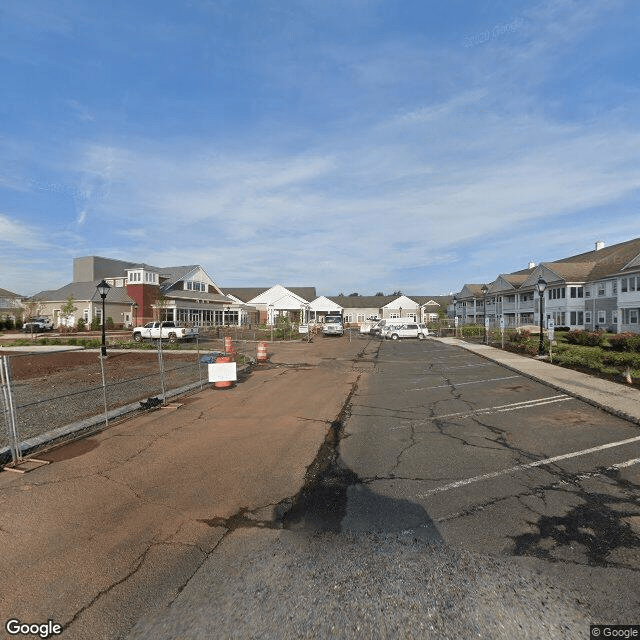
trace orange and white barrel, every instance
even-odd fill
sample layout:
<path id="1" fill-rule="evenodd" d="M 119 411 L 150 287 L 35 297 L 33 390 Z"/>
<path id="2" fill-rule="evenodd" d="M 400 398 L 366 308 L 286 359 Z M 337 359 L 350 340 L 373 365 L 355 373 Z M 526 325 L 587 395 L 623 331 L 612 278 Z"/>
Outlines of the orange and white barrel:
<path id="1" fill-rule="evenodd" d="M 257 348 L 257 361 L 260 362 L 265 362 L 267 359 L 267 343 L 263 342 L 259 342 Z"/>
<path id="2" fill-rule="evenodd" d="M 229 354 L 233 354 L 235 352 L 231 336 L 225 336 L 224 341 L 224 343 L 225 353 Z M 219 358 L 218 361 L 220 361 Z"/>
<path id="3" fill-rule="evenodd" d="M 217 381 L 213 383 L 215 388 L 228 388 L 234 385 L 233 381 Z M 220 356 L 216 358 L 216 363 L 227 363 L 232 362 L 232 358 L 229 356 Z"/>

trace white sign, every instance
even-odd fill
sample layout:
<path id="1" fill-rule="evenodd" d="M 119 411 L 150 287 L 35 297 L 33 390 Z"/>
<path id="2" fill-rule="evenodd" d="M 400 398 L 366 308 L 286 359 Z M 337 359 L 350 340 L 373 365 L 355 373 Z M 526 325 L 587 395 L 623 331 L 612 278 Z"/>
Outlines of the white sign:
<path id="1" fill-rule="evenodd" d="M 501 331 L 503 331 L 505 327 L 505 322 L 504 317 L 500 317 L 499 324 Z"/>
<path id="2" fill-rule="evenodd" d="M 458 327 L 459 321 L 459 319 L 456 315 L 454 318 L 454 326 L 457 327 Z"/>
<path id="3" fill-rule="evenodd" d="M 208 364 L 208 381 L 211 382 L 236 381 L 237 377 L 236 362 L 232 362 L 230 363 L 216 363 Z"/>
<path id="4" fill-rule="evenodd" d="M 547 323 L 548 335 L 548 340 L 553 342 L 554 338 L 554 334 L 555 324 L 553 319 L 549 319 Z"/>
<path id="5" fill-rule="evenodd" d="M 490 321 L 488 317 L 486 318 L 485 319 L 485 328 L 488 329 L 489 329 L 490 323 Z"/>

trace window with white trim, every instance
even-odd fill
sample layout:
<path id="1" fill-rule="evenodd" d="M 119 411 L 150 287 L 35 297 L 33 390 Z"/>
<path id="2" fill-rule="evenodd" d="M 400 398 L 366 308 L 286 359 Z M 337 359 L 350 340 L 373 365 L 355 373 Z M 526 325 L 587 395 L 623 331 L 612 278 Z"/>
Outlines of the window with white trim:
<path id="1" fill-rule="evenodd" d="M 606 322 L 606 311 L 604 310 L 598 310 L 598 323 L 601 324 L 607 323 Z"/>

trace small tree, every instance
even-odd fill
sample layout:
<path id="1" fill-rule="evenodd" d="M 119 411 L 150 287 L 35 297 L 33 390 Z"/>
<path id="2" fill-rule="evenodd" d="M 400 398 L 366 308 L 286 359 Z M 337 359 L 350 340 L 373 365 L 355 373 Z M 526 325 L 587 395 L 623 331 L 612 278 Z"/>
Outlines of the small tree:
<path id="1" fill-rule="evenodd" d="M 71 328 L 75 325 L 75 317 L 74 315 L 78 308 L 74 304 L 74 300 L 72 295 L 69 295 L 66 302 L 61 308 L 61 324 L 60 328 L 65 331 Z M 71 319 L 71 323 L 69 323 L 69 319 Z"/>
<path id="2" fill-rule="evenodd" d="M 154 303 L 153 308 L 154 320 L 161 321 L 165 319 L 165 314 L 164 312 L 168 305 L 168 299 L 159 291 Z"/>
<path id="3" fill-rule="evenodd" d="M 42 302 L 36 299 L 30 299 L 22 303 L 24 310 L 24 319 L 28 321 L 38 316 L 42 311 L 43 307 Z M 32 324 L 32 329 L 31 333 L 34 333 Z"/>

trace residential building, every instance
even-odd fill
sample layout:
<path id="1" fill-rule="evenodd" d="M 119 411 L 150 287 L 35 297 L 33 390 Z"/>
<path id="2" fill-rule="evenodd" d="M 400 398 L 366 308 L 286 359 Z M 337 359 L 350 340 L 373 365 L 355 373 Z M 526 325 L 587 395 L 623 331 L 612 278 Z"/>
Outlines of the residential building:
<path id="1" fill-rule="evenodd" d="M 540 277 L 547 283 L 543 301 L 544 323 L 552 319 L 556 325 L 576 329 L 640 332 L 640 238 L 632 240 L 607 247 L 599 240 L 591 251 L 550 262 L 544 262 L 536 266 L 530 262 L 528 269 L 498 276 L 493 282 L 483 285 L 465 285 L 456 296 L 454 313 L 462 323 L 481 323 L 487 317 L 492 325 L 502 318 L 507 326 L 539 325 L 540 316 L 540 298 L 535 287 Z"/>
<path id="2" fill-rule="evenodd" d="M 0 288 L 0 320 L 4 320 L 6 318 L 11 318 L 14 322 L 20 318 L 22 314 L 21 306 L 21 302 L 25 297 L 11 291 Z"/>
<path id="3" fill-rule="evenodd" d="M 268 288 L 229 288 L 224 290 L 227 296 L 237 302 L 249 305 L 257 311 L 257 321 L 263 324 L 275 324 L 279 316 L 286 317 L 298 322 L 308 319 L 310 301 L 316 298 L 316 287 L 288 287 L 278 284 Z"/>
<path id="4" fill-rule="evenodd" d="M 450 296 L 393 296 L 329 296 L 328 300 L 342 309 L 344 321 L 349 324 L 362 324 L 372 317 L 383 319 L 390 319 L 402 317 L 411 317 L 420 322 L 428 322 L 445 313 L 451 298 Z"/>

